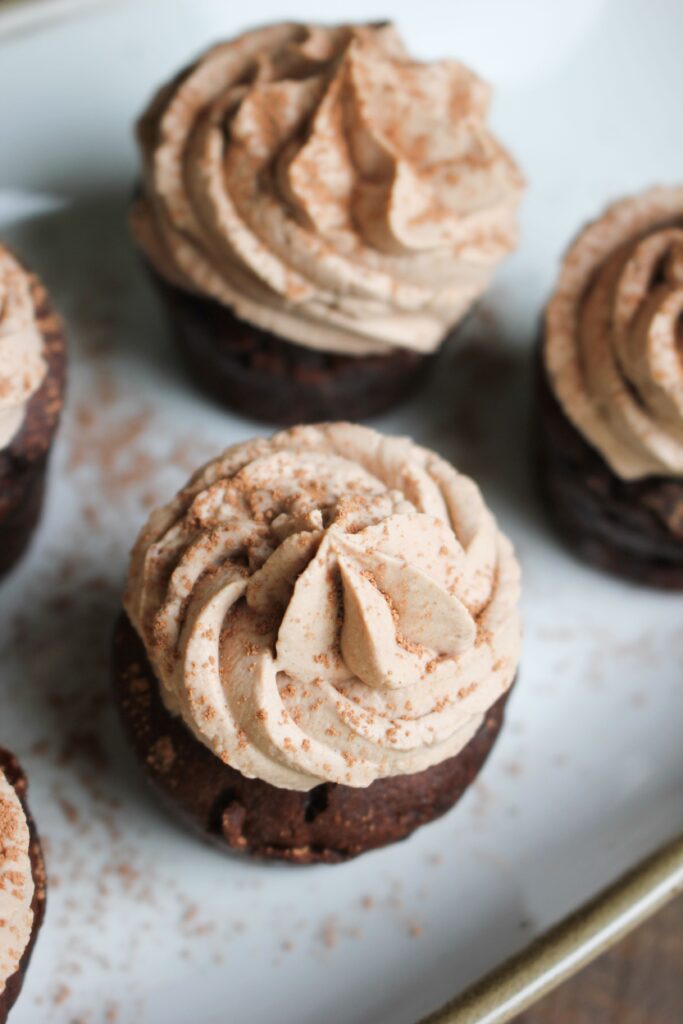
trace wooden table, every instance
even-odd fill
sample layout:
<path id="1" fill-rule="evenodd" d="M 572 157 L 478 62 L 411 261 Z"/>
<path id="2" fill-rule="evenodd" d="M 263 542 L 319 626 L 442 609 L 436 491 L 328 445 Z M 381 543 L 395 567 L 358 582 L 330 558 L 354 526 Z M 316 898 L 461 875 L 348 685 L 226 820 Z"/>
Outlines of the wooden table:
<path id="1" fill-rule="evenodd" d="M 537 1007 L 517 1017 L 517 1024 L 683 1024 L 683 896 L 625 939 L 611 951 L 540 1002 Z"/>

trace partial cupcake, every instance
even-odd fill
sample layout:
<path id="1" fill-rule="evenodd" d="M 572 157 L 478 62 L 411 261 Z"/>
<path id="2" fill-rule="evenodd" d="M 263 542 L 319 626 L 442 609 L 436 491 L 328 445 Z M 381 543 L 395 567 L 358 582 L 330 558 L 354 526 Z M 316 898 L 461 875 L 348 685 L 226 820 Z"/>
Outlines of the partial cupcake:
<path id="1" fill-rule="evenodd" d="M 0 244 L 0 576 L 9 571 L 27 547 L 41 513 L 48 458 L 62 408 L 65 379 L 65 343 L 61 324 L 53 309 L 44 287 L 35 275 L 23 267 L 10 250 Z"/>
<path id="2" fill-rule="evenodd" d="M 123 615 L 116 631 L 114 684 L 125 727 L 148 776 L 175 809 L 203 835 L 235 851 L 303 863 L 340 861 L 403 838 L 451 808 L 475 778 L 497 738 L 520 656 L 519 567 L 508 539 L 500 532 L 476 485 L 437 455 L 410 442 L 345 422 L 297 428 L 236 446 L 202 468 L 169 505 L 154 512 L 134 546 Z"/>
<path id="3" fill-rule="evenodd" d="M 160 90 L 137 125 L 144 175 L 131 215 L 133 234 L 167 303 L 190 373 L 212 396 L 250 416 L 282 424 L 341 418 L 361 419 L 390 407 L 416 386 L 434 354 L 486 288 L 496 266 L 516 245 L 516 211 L 524 185 L 518 167 L 487 128 L 490 88 L 462 64 L 447 60 L 426 64 L 411 59 L 391 24 L 332 26 L 279 24 L 252 31 L 211 49 Z"/>
<path id="4" fill-rule="evenodd" d="M 20 992 L 36 938 L 43 920 L 46 897 L 46 882 L 44 864 L 39 840 L 25 802 L 27 783 L 15 757 L 0 747 L 0 1024 L 4 1024 Z"/>
<path id="5" fill-rule="evenodd" d="M 540 479 L 546 502 L 555 523 L 580 555 L 599 567 L 657 586 L 681 590 L 683 583 L 683 188 L 659 188 L 616 203 L 580 234 L 567 253 L 555 292 L 546 311 L 540 382 Z"/>

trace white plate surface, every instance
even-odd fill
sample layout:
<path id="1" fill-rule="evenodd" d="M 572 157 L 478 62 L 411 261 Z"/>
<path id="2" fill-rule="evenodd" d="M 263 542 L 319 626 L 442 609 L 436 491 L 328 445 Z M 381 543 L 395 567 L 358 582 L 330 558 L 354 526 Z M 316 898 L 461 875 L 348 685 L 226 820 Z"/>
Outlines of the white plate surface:
<path id="1" fill-rule="evenodd" d="M 477 476 L 492 506 L 517 545 L 525 569 L 525 653 L 505 732 L 482 776 L 456 810 L 404 843 L 343 866 L 297 870 L 224 858 L 187 835 L 158 808 L 123 744 L 108 698 L 108 647 L 130 544 L 151 503 L 171 495 L 199 460 L 263 428 L 212 408 L 186 384 L 172 351 L 167 329 L 127 239 L 124 211 L 137 169 L 130 124 L 155 85 L 209 42 L 259 20 L 315 16 L 318 2 L 254 0 L 246 10 L 219 0 L 138 0 L 103 6 L 67 24 L 0 41 L 0 225 L 3 235 L 43 276 L 68 323 L 71 354 L 69 401 L 53 464 L 47 513 L 29 558 L 0 591 L 0 741 L 15 748 L 30 772 L 32 805 L 46 843 L 51 884 L 48 916 L 12 1024 L 290 1022 L 294 1024 L 408 1024 L 517 948 L 683 824 L 683 600 L 612 581 L 576 563 L 549 534 L 533 495 L 529 470 L 529 351 L 561 251 L 574 231 L 609 199 L 652 183 L 683 181 L 679 102 L 683 91 L 683 7 L 674 1 L 553 4 L 499 0 L 408 3 L 331 2 L 327 17 L 393 16 L 422 56 L 459 55 L 498 83 L 493 119 L 528 174 L 521 249 L 506 265 L 469 330 L 473 345 L 410 405 L 376 425 L 413 435 Z"/>

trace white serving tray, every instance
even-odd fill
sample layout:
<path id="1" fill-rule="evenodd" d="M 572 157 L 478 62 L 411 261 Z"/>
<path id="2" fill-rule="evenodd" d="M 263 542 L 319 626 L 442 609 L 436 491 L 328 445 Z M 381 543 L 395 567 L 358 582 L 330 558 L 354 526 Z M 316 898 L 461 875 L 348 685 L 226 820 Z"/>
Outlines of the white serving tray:
<path id="1" fill-rule="evenodd" d="M 199 460 L 263 428 L 221 412 L 193 391 L 178 366 L 164 321 L 127 238 L 124 214 L 137 169 L 130 124 L 156 85 L 209 42 L 261 20 L 316 16 L 317 2 L 256 0 L 245 10 L 220 0 L 123 0 L 17 35 L 0 6 L 0 235 L 40 272 L 68 323 L 71 363 L 69 398 L 54 461 L 46 516 L 31 554 L 0 590 L 0 742 L 15 748 L 30 773 L 32 804 L 46 847 L 51 883 L 48 914 L 12 1024 L 215 1024 L 275 1021 L 291 1024 L 410 1024 L 515 950 L 679 829 L 683 821 L 683 599 L 615 582 L 575 563 L 549 532 L 534 497 L 530 471 L 530 354 L 541 308 L 568 237 L 609 199 L 657 181 L 683 181 L 680 124 L 682 7 L 675 2 L 546 4 L 542 0 L 438 2 L 330 2 L 328 18 L 395 17 L 420 55 L 460 55 L 497 83 L 493 120 L 525 169 L 529 181 L 520 250 L 507 264 L 468 330 L 472 346 L 443 365 L 435 383 L 407 407 L 376 422 L 382 429 L 409 433 L 475 474 L 524 562 L 524 662 L 503 735 L 480 780 L 456 810 L 403 843 L 343 866 L 297 869 L 232 860 L 196 842 L 158 807 L 124 745 L 108 696 L 108 646 L 131 542 L 151 503 L 171 495 Z"/>

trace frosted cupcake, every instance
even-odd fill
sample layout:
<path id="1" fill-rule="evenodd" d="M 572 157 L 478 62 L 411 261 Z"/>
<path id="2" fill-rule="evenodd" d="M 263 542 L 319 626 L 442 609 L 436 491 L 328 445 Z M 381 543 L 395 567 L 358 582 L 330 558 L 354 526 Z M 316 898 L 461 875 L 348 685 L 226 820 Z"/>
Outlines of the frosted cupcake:
<path id="1" fill-rule="evenodd" d="M 15 563 L 28 545 L 41 512 L 48 459 L 62 408 L 65 376 L 65 344 L 62 328 L 44 288 L 36 276 L 24 268 L 8 248 L 0 244 L 0 575 L 6 573 Z"/>
<path id="2" fill-rule="evenodd" d="M 261 28 L 214 47 L 160 90 L 138 124 L 143 168 L 142 184 L 131 214 L 132 232 L 168 305 L 189 371 L 211 395 L 249 415 L 277 423 L 363 418 L 391 406 L 416 385 L 430 359 L 488 285 L 494 269 L 516 243 L 516 210 L 523 187 L 517 166 L 487 128 L 490 88 L 458 62 L 418 63 L 410 57 L 392 25 L 324 26 L 282 24 Z"/>
<path id="3" fill-rule="evenodd" d="M 657 188 L 616 203 L 580 234 L 567 252 L 555 291 L 546 311 L 541 375 L 540 473 L 542 487 L 551 516 L 577 552 L 589 561 L 605 569 L 658 586 L 683 589 L 683 225 L 683 188 Z"/>
<path id="4" fill-rule="evenodd" d="M 116 635 L 114 685 L 126 728 L 147 774 L 172 805 L 205 836 L 235 851 L 305 863 L 342 860 L 404 837 L 449 809 L 473 781 L 498 735 L 519 659 L 519 568 L 513 552 L 473 482 L 426 448 L 355 425 L 341 423 L 299 428 L 235 446 L 200 470 L 172 503 L 152 514 L 133 550 L 125 607 Z"/>

